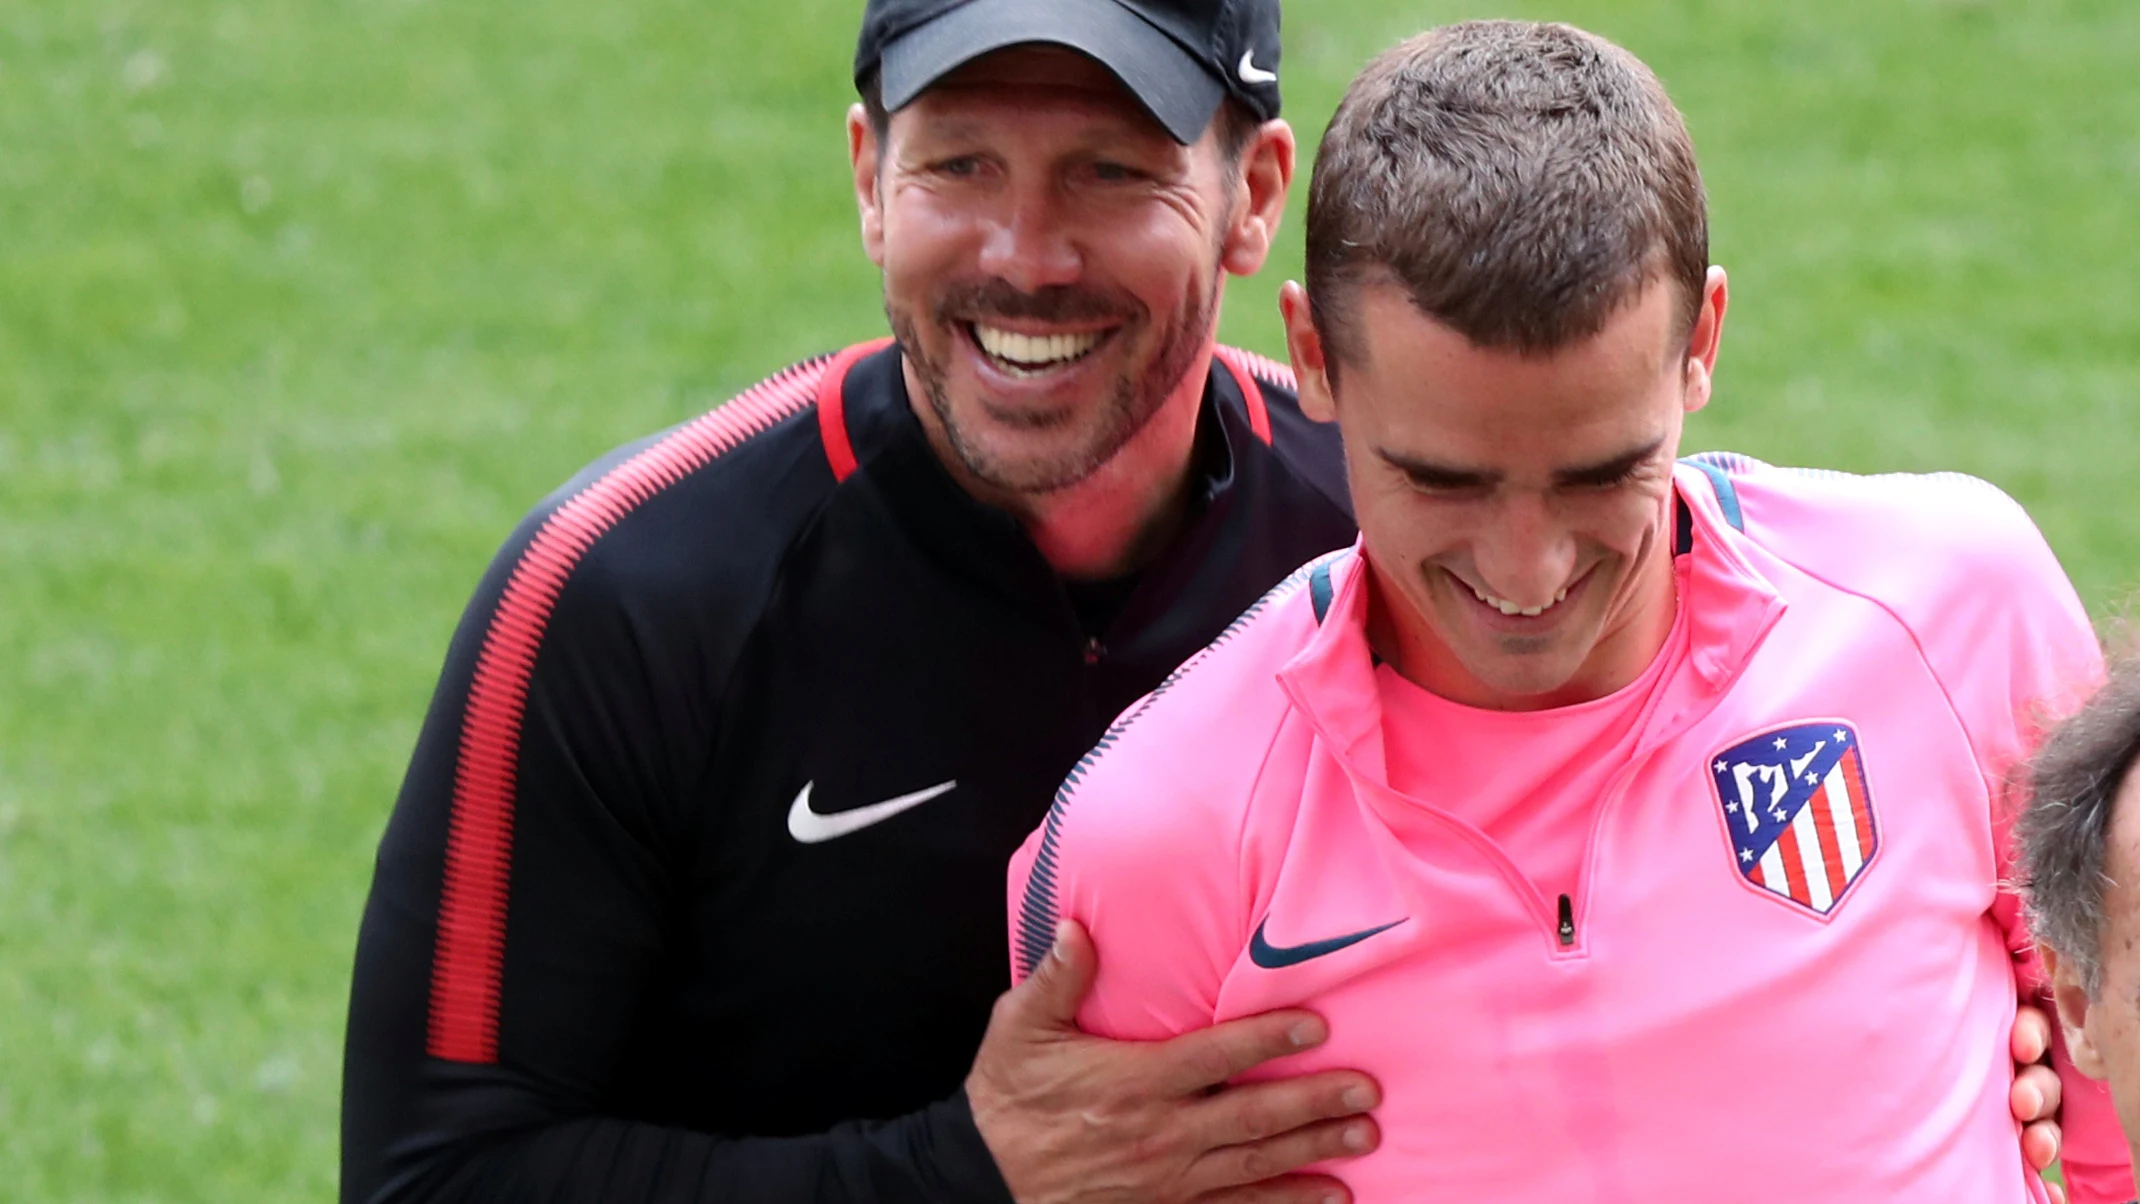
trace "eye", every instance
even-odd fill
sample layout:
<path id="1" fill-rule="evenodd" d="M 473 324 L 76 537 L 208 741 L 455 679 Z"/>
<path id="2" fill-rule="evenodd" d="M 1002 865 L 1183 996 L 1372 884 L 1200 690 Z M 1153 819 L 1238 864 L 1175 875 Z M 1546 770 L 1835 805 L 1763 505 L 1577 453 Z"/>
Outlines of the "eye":
<path id="1" fill-rule="evenodd" d="M 1420 493 L 1441 497 L 1464 497 L 1478 495 L 1487 491 L 1487 486 L 1479 481 L 1456 475 L 1415 470 L 1404 470 L 1404 476 L 1412 489 Z"/>
<path id="2" fill-rule="evenodd" d="M 1669 472 L 1669 461 L 1660 460 L 1653 450 L 1642 455 L 1564 475 L 1558 483 L 1558 488 L 1565 493 L 1609 493 L 1650 483 L 1662 467 Z"/>
<path id="3" fill-rule="evenodd" d="M 1647 478 L 1650 465 L 1645 460 L 1587 479 L 1572 482 L 1575 488 L 1595 492 L 1609 492 L 1635 485 Z"/>
<path id="4" fill-rule="evenodd" d="M 971 178 L 979 174 L 982 169 L 982 164 L 979 156 L 965 155 L 944 159 L 931 164 L 930 170 L 934 174 L 955 179 Z"/>
<path id="5" fill-rule="evenodd" d="M 1094 163 L 1092 167 L 1093 176 L 1103 182 L 1127 182 L 1142 178 L 1143 173 L 1128 165 L 1117 162 L 1101 160 Z"/>
<path id="6" fill-rule="evenodd" d="M 1642 474 L 1640 465 L 1636 465 L 1614 473 L 1578 483 L 1578 487 L 1601 491 L 1607 491 L 1630 485 L 1639 479 Z"/>

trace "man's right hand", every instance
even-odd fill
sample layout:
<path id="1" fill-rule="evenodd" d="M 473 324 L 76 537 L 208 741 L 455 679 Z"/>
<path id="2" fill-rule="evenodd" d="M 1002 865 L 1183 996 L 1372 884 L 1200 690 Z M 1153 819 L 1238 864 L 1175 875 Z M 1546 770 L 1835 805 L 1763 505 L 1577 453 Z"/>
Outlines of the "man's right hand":
<path id="1" fill-rule="evenodd" d="M 1252 1066 L 1319 1045 L 1328 1035 L 1323 1020 L 1305 1011 L 1281 1011 L 1235 1020 L 1157 1043 L 1108 1041 L 1081 1033 L 1073 1019 L 1093 981 L 1097 958 L 1090 939 L 1076 923 L 1059 924 L 1053 949 L 1029 978 L 999 999 L 965 1087 L 976 1124 L 1018 1204 L 1098 1204 L 1109 1201 L 1223 1201 L 1227 1204 L 1342 1204 L 1350 1194 L 1336 1179 L 1292 1173 L 1313 1162 L 1361 1155 L 1375 1148 L 1380 1133 L 1365 1113 L 1380 1101 L 1376 1083 L 1356 1071 L 1331 1071 L 1231 1088 L 1223 1085 Z"/>

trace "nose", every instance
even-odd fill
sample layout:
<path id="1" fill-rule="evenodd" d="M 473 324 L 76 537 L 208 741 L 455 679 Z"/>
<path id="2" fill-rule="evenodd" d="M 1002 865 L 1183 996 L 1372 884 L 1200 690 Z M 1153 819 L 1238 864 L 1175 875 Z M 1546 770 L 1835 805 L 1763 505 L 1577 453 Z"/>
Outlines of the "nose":
<path id="1" fill-rule="evenodd" d="M 1572 573 L 1577 553 L 1575 537 L 1557 515 L 1551 501 L 1537 493 L 1523 492 L 1505 498 L 1487 529 L 1474 540 L 1473 560 L 1487 590 L 1519 606 L 1542 606 L 1551 604 Z"/>
<path id="2" fill-rule="evenodd" d="M 980 269 L 1025 293 L 1036 293 L 1047 287 L 1075 283 L 1082 273 L 1082 261 L 1067 214 L 1051 188 L 1028 186 L 1009 190 L 982 247 Z"/>

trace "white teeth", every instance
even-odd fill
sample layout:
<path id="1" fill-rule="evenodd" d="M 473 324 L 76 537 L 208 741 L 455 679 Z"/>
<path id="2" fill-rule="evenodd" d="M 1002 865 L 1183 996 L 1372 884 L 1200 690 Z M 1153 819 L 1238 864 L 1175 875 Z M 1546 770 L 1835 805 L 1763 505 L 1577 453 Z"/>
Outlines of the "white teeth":
<path id="1" fill-rule="evenodd" d="M 1566 598 L 1568 590 L 1565 586 L 1558 591 L 1552 603 L 1530 607 L 1524 607 L 1512 602 L 1489 594 L 1474 586 L 1469 586 L 1476 597 L 1483 603 L 1494 608 L 1504 615 L 1512 616 L 1537 617 Z"/>
<path id="2" fill-rule="evenodd" d="M 990 356 L 1018 368 L 1048 367 L 1079 358 L 1096 346 L 1102 338 L 1101 332 L 1031 336 L 977 324 L 972 329 L 981 348 Z"/>

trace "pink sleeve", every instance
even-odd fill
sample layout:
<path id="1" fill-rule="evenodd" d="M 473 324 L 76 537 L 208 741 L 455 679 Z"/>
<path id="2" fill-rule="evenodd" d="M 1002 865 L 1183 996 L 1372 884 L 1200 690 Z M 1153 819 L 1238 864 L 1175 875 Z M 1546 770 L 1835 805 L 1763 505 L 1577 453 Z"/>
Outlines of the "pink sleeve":
<path id="1" fill-rule="evenodd" d="M 1216 809 L 1197 796 L 1215 783 L 1190 781 L 1196 757 L 1178 745 L 1171 749 L 1149 728 L 1130 733 L 1075 772 L 1043 824 L 1014 856 L 1007 878 L 1013 980 L 1020 982 L 1046 952 L 1058 919 L 1076 920 L 1091 934 L 1098 951 L 1098 978 L 1077 1019 L 1085 1032 L 1117 1039 L 1161 1039 L 1211 1025 L 1222 980 L 1242 948 L 1238 848 Z"/>
<path id="2" fill-rule="evenodd" d="M 2024 800 L 2018 786 L 2025 763 L 2050 725 L 2079 706 L 2103 678 L 2101 648 L 2083 607 L 2047 544 L 2016 505 L 2011 522 L 1988 522 L 1979 530 L 1980 548 L 1994 552 L 1971 564 L 1975 598 L 1953 606 L 1924 624 L 1929 653 L 1935 658 L 1974 745 L 1994 802 L 1993 829 L 2002 885 L 1992 911 L 2015 961 L 2021 1000 L 2049 1009 L 2040 962 L 2011 881 L 2013 861 L 2012 825 Z M 2054 1044 L 2054 1065 L 2062 1081 L 2062 1161 L 2071 1204 L 2123 1204 L 2134 1196 L 2130 1151 L 2105 1086 L 2078 1073 L 2060 1041 Z"/>

